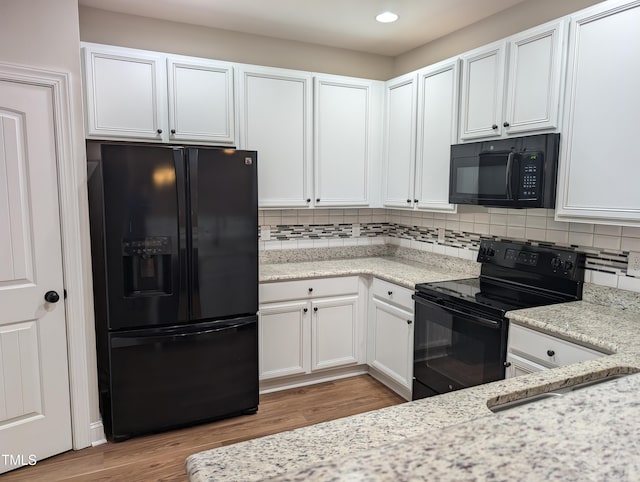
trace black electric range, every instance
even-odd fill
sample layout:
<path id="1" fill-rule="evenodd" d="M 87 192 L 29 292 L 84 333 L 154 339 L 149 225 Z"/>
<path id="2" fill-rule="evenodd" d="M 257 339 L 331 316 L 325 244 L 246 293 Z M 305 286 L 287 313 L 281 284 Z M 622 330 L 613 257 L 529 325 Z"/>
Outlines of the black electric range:
<path id="1" fill-rule="evenodd" d="M 473 278 L 418 284 L 415 288 L 414 369 L 413 400 L 486 383 L 504 378 L 508 324 L 507 312 L 519 309 L 578 300 L 582 297 L 585 255 L 574 251 L 514 242 L 482 240 L 477 259 L 481 264 L 481 276 Z"/>

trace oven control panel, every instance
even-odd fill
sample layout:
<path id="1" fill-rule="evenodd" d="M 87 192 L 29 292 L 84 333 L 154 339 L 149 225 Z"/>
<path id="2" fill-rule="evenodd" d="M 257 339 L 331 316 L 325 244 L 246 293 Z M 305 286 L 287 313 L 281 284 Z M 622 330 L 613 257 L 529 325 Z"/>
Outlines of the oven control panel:
<path id="1" fill-rule="evenodd" d="M 584 266 L 585 254 L 573 251 L 506 241 L 482 240 L 478 253 L 477 261 L 486 264 L 528 272 L 555 276 L 573 280 L 582 281 L 584 276 Z"/>

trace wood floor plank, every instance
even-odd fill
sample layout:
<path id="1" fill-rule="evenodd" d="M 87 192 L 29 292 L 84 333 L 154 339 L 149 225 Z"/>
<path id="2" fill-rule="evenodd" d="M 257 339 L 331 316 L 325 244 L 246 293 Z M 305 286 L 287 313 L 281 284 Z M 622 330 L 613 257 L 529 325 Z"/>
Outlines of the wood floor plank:
<path id="1" fill-rule="evenodd" d="M 119 481 L 134 482 L 161 481 L 182 482 L 187 480 L 184 465 L 185 458 L 194 453 L 243 441 L 402 403 L 403 399 L 368 375 L 364 375 L 331 382 L 261 395 L 258 414 L 241 416 L 163 433 L 139 437 L 119 443 L 110 443 L 91 448 L 69 452 L 38 462 L 35 466 L 22 468 L 1 476 L 2 481 L 48 482 L 61 480 L 79 482 Z"/>

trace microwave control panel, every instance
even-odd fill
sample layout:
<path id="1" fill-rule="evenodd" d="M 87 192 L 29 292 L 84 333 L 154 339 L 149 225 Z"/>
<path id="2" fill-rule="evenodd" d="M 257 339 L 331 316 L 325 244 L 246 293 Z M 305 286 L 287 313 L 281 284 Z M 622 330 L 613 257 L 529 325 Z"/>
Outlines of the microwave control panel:
<path id="1" fill-rule="evenodd" d="M 540 195 L 540 189 L 543 174 L 542 170 L 543 166 L 543 153 L 539 152 L 527 152 L 520 155 L 520 180 L 518 188 L 518 199 L 523 200 L 536 200 Z"/>

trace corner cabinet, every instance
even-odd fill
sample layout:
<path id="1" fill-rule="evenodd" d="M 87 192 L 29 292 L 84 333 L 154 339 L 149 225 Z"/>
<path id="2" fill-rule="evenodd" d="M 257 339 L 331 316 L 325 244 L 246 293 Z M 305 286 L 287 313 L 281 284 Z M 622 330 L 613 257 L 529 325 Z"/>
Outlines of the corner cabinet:
<path id="1" fill-rule="evenodd" d="M 233 81 L 233 66 L 228 63 L 188 57 L 172 56 L 156 52 L 82 43 L 87 138 L 96 139 L 135 140 L 163 142 L 187 142 L 207 144 L 233 144 L 235 140 Z"/>
<path id="2" fill-rule="evenodd" d="M 313 133 L 312 98 L 313 78 L 312 73 L 254 66 L 241 66 L 238 70 L 238 107 L 240 148 L 258 151 L 259 208 L 295 208 L 312 206 L 312 137 Z"/>
<path id="3" fill-rule="evenodd" d="M 566 31 L 565 22 L 561 20 L 543 25 L 475 50 L 461 56 L 463 64 L 460 127 L 460 140 L 471 140 L 483 138 L 505 137 L 541 130 L 554 131 L 558 126 Z"/>
<path id="4" fill-rule="evenodd" d="M 383 82 L 337 76 L 323 75 L 317 74 L 314 79 L 314 189 L 315 207 L 347 206 L 368 206 L 376 202 L 378 187 L 378 176 L 379 166 L 383 89 Z"/>
<path id="5" fill-rule="evenodd" d="M 259 375 L 262 390 L 267 391 L 316 382 L 351 373 L 365 373 L 363 366 L 366 362 L 365 308 L 360 301 L 366 293 L 364 282 L 358 277 L 344 277 L 260 284 L 259 341 Z"/>
<path id="6" fill-rule="evenodd" d="M 640 76 L 640 1 L 607 1 L 571 16 L 567 89 L 561 148 L 561 163 L 559 172 L 556 219 L 564 221 L 640 226 L 640 197 L 638 186 L 640 167 L 633 145 L 640 123 L 640 91 L 637 80 Z"/>
<path id="7" fill-rule="evenodd" d="M 459 65 L 458 59 L 451 59 L 389 81 L 386 87 L 385 141 L 384 156 L 384 206 L 389 207 L 416 209 L 445 212 L 455 212 L 456 206 L 448 203 L 450 150 L 450 145 L 457 141 Z"/>
<path id="8" fill-rule="evenodd" d="M 511 323 L 509 327 L 506 362 L 505 378 L 511 378 L 584 361 L 600 358 L 605 355 L 599 352 L 519 325 Z"/>

